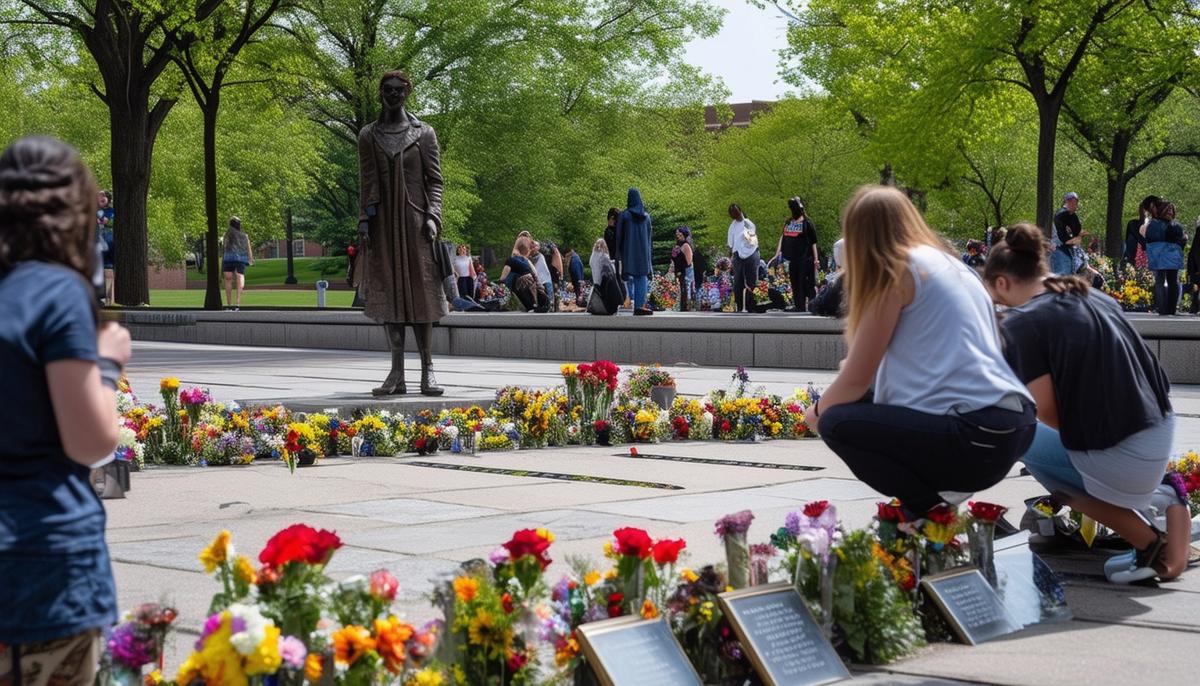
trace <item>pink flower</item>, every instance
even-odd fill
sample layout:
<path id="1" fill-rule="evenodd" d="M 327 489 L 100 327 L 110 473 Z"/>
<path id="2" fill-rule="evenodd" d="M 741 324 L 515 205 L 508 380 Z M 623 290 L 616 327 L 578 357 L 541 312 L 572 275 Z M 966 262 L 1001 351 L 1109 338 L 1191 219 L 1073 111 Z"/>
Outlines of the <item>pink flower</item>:
<path id="1" fill-rule="evenodd" d="M 369 576 L 369 591 L 372 596 L 379 600 L 388 601 L 394 601 L 399 587 L 399 582 L 391 573 L 386 570 L 381 569 L 376 571 Z"/>
<path id="2" fill-rule="evenodd" d="M 298 670 L 304 667 L 307 654 L 307 650 L 303 642 L 293 636 L 280 636 L 279 641 L 278 649 L 284 665 L 292 669 Z"/>

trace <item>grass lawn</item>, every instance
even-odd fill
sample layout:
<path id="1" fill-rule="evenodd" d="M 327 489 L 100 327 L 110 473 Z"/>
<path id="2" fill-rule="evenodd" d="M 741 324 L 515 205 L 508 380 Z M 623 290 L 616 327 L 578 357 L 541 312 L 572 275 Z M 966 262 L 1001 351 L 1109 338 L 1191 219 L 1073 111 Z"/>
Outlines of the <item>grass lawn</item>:
<path id="1" fill-rule="evenodd" d="M 316 294 L 315 290 L 244 290 L 242 297 L 242 305 L 248 307 L 316 307 Z M 203 308 L 206 291 L 200 289 L 192 290 L 151 290 L 150 295 L 150 303 L 152 307 L 174 308 Z M 326 307 L 336 308 L 341 307 L 347 308 L 351 306 L 354 295 L 353 291 L 326 291 Z M 225 292 L 222 287 L 222 300 Z"/>
<path id="2" fill-rule="evenodd" d="M 294 259 L 294 273 L 299 284 L 314 284 L 317 280 L 324 279 L 329 281 L 344 280 L 346 271 L 346 257 L 314 257 Z M 286 258 L 256 260 L 254 265 L 246 268 L 246 285 L 283 285 L 287 272 L 287 262 Z M 204 280 L 208 274 L 200 274 L 195 267 L 189 267 L 187 277 L 189 281 Z M 321 273 L 320 266 L 336 267 L 325 274 Z"/>

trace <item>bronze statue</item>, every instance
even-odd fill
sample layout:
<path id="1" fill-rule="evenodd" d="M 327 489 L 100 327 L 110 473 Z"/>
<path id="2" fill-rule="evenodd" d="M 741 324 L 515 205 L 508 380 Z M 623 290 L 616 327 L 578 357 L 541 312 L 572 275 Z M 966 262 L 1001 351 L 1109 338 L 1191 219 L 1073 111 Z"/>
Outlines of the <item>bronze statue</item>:
<path id="1" fill-rule="evenodd" d="M 360 243 L 366 247 L 360 278 L 365 302 L 365 314 L 385 326 L 392 357 L 391 370 L 383 384 L 371 392 L 379 396 L 407 393 L 404 376 L 405 325 L 413 326 L 421 359 L 421 394 L 441 395 L 444 390 L 436 386 L 432 371 L 432 325 L 448 312 L 441 285 L 448 258 L 439 257 L 443 185 L 435 130 L 406 111 L 405 102 L 413 86 L 403 71 L 385 73 L 380 82 L 381 113 L 378 120 L 365 126 L 359 134 L 358 147 L 360 170 Z"/>

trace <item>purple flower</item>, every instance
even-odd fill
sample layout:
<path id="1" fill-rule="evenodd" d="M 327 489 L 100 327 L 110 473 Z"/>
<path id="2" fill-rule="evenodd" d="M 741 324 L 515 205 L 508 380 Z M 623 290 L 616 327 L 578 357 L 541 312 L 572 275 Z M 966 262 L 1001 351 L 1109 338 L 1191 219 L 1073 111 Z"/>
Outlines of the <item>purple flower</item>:
<path id="1" fill-rule="evenodd" d="M 297 638 L 293 636 L 281 636 L 279 639 L 279 651 L 283 664 L 292 669 L 303 669 L 307 652 L 305 645 Z"/>
<path id="2" fill-rule="evenodd" d="M 156 648 L 153 638 L 138 624 L 134 622 L 126 622 L 116 626 L 111 633 L 107 643 L 108 649 L 114 661 L 126 667 L 136 670 L 154 661 L 156 656 Z"/>
<path id="3" fill-rule="evenodd" d="M 499 565 L 509 560 L 509 553 L 505 548 L 500 547 L 490 552 L 488 560 L 494 565 Z"/>
<path id="4" fill-rule="evenodd" d="M 1182 475 L 1177 472 L 1168 472 L 1165 480 L 1168 485 L 1172 487 L 1178 497 L 1186 504 L 1189 498 L 1187 488 Z"/>
<path id="5" fill-rule="evenodd" d="M 745 534 L 748 530 L 754 518 L 754 514 L 749 510 L 744 510 L 739 512 L 727 515 L 718 520 L 715 525 L 715 532 L 717 536 L 724 537 L 733 534 Z"/>

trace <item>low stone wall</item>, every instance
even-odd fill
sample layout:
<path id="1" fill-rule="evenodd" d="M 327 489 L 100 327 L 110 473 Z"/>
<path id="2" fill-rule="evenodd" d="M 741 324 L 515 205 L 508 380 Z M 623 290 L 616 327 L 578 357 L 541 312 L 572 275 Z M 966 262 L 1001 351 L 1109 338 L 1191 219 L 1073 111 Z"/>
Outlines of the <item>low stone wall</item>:
<path id="1" fill-rule="evenodd" d="M 840 320 L 782 314 L 661 314 L 651 317 L 598 317 L 581 313 L 535 314 L 515 313 L 454 313 L 443 319 L 434 331 L 435 354 L 446 355 L 574 361 L 605 359 L 626 363 L 691 363 L 705 366 L 834 369 L 846 353 Z M 387 351 L 387 342 L 382 328 L 357 311 L 260 311 L 220 312 L 169 310 L 139 310 L 120 313 L 136 340 L 228 345 Z M 1200 320 L 1130 315 L 1131 322 L 1155 352 L 1173 383 L 1200 383 Z M 407 336 L 408 349 L 415 350 L 413 336 Z"/>

